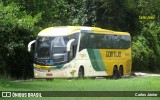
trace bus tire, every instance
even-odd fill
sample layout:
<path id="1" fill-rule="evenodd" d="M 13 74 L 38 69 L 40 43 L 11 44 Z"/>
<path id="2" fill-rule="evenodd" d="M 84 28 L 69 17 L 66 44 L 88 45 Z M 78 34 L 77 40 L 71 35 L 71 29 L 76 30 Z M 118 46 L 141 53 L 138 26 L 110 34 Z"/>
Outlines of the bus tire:
<path id="1" fill-rule="evenodd" d="M 114 65 L 113 72 L 112 78 L 114 79 L 118 79 L 119 77 L 118 78 L 119 74 L 118 76 L 119 72 L 119 71 L 116 65 L 115 67 Z"/>
<path id="2" fill-rule="evenodd" d="M 120 73 L 119 77 L 120 79 L 123 75 L 123 66 L 120 66 L 119 71 L 119 75 Z"/>
<path id="3" fill-rule="evenodd" d="M 79 79 L 83 79 L 84 77 L 84 68 L 81 66 L 79 69 L 78 73 L 78 77 Z"/>
<path id="4" fill-rule="evenodd" d="M 46 81 L 52 81 L 54 79 L 50 78 L 46 78 Z"/>

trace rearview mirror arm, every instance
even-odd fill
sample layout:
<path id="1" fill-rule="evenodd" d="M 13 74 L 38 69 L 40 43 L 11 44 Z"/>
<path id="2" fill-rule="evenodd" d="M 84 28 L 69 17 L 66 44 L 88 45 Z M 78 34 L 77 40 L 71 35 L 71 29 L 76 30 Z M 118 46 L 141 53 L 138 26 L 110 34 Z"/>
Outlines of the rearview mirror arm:
<path id="1" fill-rule="evenodd" d="M 31 45 L 37 41 L 35 40 L 31 41 L 28 45 L 28 52 L 32 51 L 31 50 Z"/>

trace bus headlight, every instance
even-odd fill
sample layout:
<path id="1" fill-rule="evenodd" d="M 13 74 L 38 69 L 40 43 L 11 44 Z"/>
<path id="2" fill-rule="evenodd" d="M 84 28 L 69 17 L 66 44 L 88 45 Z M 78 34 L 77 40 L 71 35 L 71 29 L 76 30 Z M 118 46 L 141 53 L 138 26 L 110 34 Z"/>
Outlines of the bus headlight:
<path id="1" fill-rule="evenodd" d="M 38 76 L 38 73 L 35 73 L 35 76 Z"/>

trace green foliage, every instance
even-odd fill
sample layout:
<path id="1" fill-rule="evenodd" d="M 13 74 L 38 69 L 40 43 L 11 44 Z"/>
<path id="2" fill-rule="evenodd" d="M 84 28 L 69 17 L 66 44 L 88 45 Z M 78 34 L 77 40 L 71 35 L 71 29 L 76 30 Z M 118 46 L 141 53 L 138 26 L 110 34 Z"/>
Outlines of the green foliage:
<path id="1" fill-rule="evenodd" d="M 93 0 L 97 2 L 94 4 L 98 5 L 95 7 L 97 8 L 96 15 L 96 26 L 108 29 L 116 30 L 121 31 L 125 31 L 129 32 L 133 35 L 139 31 L 141 29 L 139 28 L 141 24 L 139 23 L 138 16 L 138 12 L 137 12 L 134 10 L 136 5 L 135 1 L 127 0 L 101 0 L 99 1 Z"/>
<path id="2" fill-rule="evenodd" d="M 151 23 L 147 23 L 143 29 L 142 28 L 141 35 L 139 35 L 135 37 L 134 37 L 132 45 L 133 51 L 133 66 L 138 70 L 143 69 L 153 71 L 159 71 L 160 69 L 160 51 L 159 53 L 160 49 L 160 44 L 159 37 L 160 29 L 158 24 L 153 22 Z"/>
<path id="3" fill-rule="evenodd" d="M 23 77 L 32 76 L 32 54 L 27 53 L 27 44 L 36 37 L 38 32 L 43 28 L 54 26 L 73 25 L 92 26 L 103 27 L 101 28 L 130 32 L 133 40 L 132 44 L 133 56 L 133 68 L 136 70 L 145 70 L 160 71 L 160 10 L 159 8 L 160 4 L 160 0 L 98 0 L 0 0 L 0 61 L 0 74 L 8 74 L 14 77 Z M 154 19 L 150 20 L 143 19 L 143 20 L 139 19 L 139 16 L 154 16 Z"/>
<path id="4" fill-rule="evenodd" d="M 17 77 L 28 77 L 27 75 L 30 71 L 28 71 L 24 68 L 27 67 L 31 70 L 32 67 L 30 65 L 29 55 L 27 52 L 27 45 L 30 40 L 36 36 L 35 32 L 38 32 L 36 31 L 40 29 L 34 25 L 40 20 L 41 16 L 42 15 L 38 14 L 33 17 L 29 15 L 24 11 L 20 11 L 20 6 L 14 3 L 9 4 L 5 6 L 4 6 L 2 2 L 0 2 L 0 25 L 1 29 L 0 30 L 0 47 L 1 45 L 0 52 L 1 52 L 0 57 L 0 69 L 2 69 L 0 73 L 1 74 L 8 74 L 14 77 L 14 76 Z M 28 75 L 32 75 L 31 73 Z M 23 67 L 24 65 L 25 67 Z"/>
<path id="5" fill-rule="evenodd" d="M 135 37 L 132 44 L 133 45 L 132 48 L 133 56 L 132 54 L 133 58 L 133 67 L 134 65 L 133 69 L 138 70 L 147 70 L 147 67 L 151 66 L 149 65 L 150 63 L 149 64 L 150 60 L 150 56 L 154 55 L 153 51 L 148 47 L 146 43 L 148 41 L 142 36 L 138 36 L 140 37 Z"/>
<path id="6" fill-rule="evenodd" d="M 160 32 L 160 19 L 159 21 L 160 15 L 160 11 L 159 7 L 160 1 L 156 0 L 152 1 L 153 0 L 139 0 L 135 3 L 137 3 L 137 7 L 135 10 L 137 13 L 138 11 L 139 16 L 152 16 L 155 18 L 150 20 L 146 19 L 139 20 L 141 29 L 136 35 L 133 40 L 132 46 L 133 52 L 133 68 L 137 70 L 144 70 L 142 69 L 153 71 L 160 71 L 160 38 L 159 34 Z"/>
<path id="7" fill-rule="evenodd" d="M 24 7 L 22 9 L 26 11 L 27 13 L 33 15 L 31 16 L 35 16 L 37 13 L 41 13 L 42 17 L 43 20 L 39 21 L 38 25 L 40 25 L 42 27 L 58 26 L 61 25 L 61 26 L 66 25 L 70 25 L 70 19 L 69 21 L 70 15 L 70 7 L 67 1 L 63 0 L 46 0 L 48 1 L 44 0 L 12 0 L 17 3 L 18 3 Z"/>

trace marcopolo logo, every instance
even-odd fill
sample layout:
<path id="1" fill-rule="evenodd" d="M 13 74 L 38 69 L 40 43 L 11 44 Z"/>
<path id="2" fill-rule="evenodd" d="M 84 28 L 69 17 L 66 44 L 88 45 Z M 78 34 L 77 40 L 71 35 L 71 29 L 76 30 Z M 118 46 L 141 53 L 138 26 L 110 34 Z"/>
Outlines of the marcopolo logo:
<path id="1" fill-rule="evenodd" d="M 2 97 L 11 97 L 11 92 L 2 92 Z"/>

